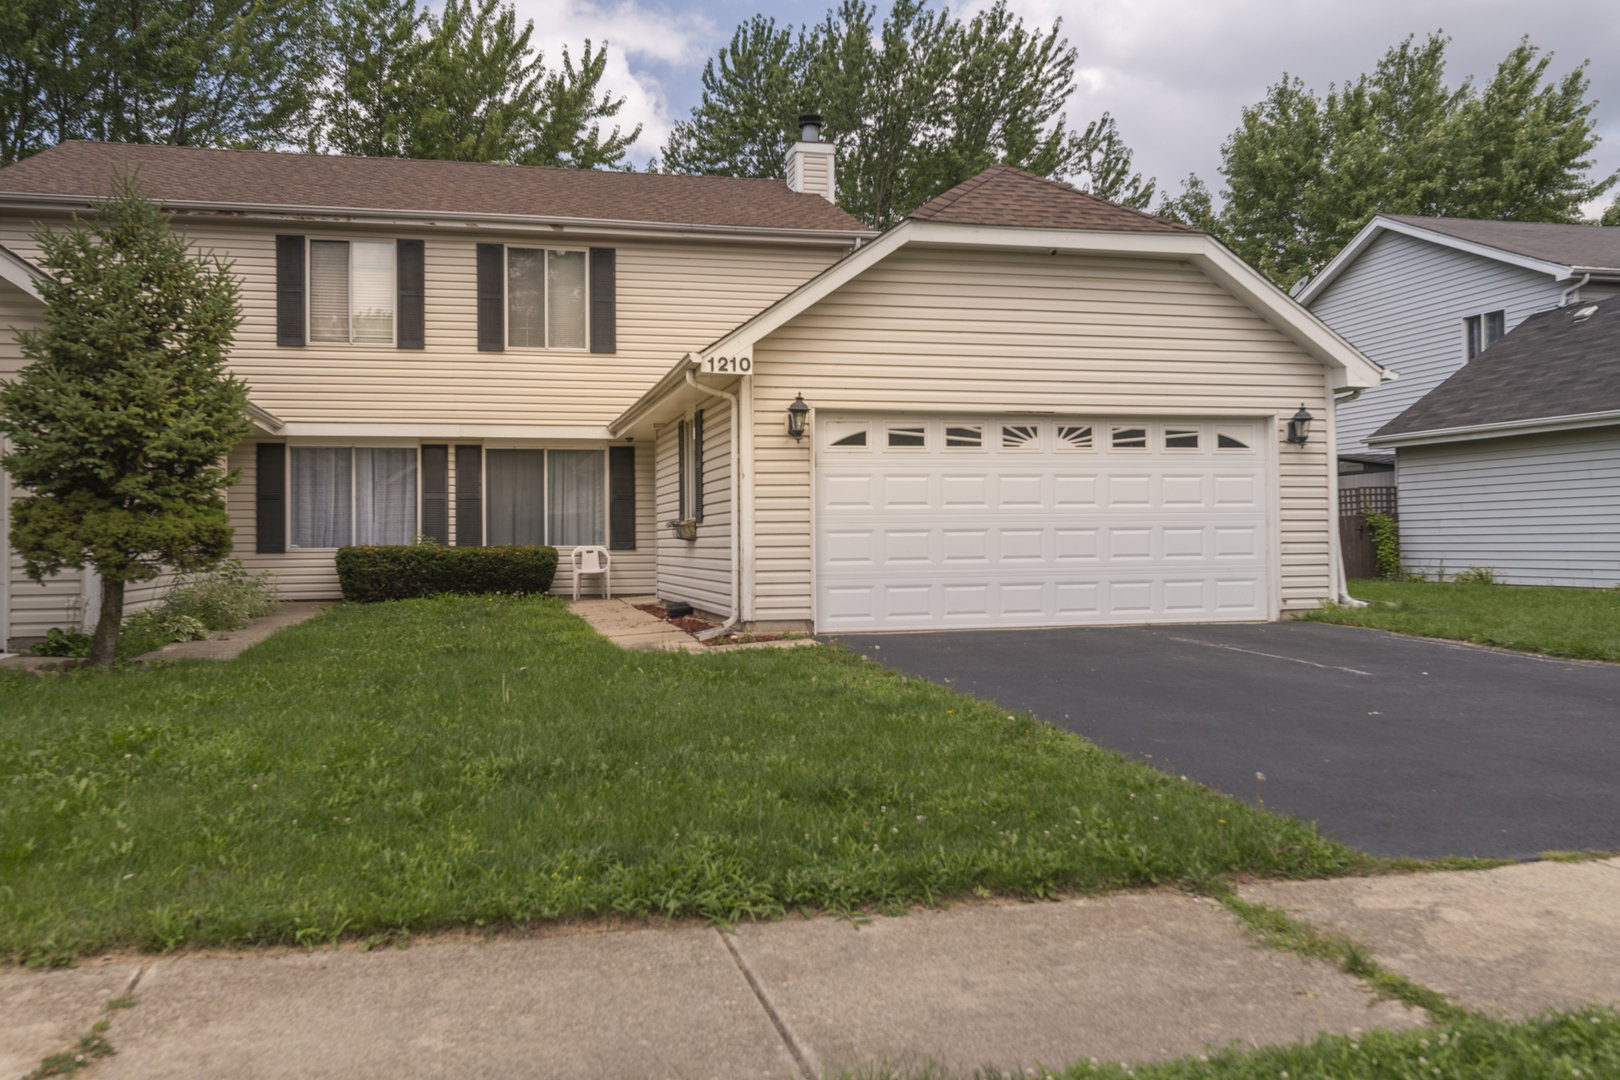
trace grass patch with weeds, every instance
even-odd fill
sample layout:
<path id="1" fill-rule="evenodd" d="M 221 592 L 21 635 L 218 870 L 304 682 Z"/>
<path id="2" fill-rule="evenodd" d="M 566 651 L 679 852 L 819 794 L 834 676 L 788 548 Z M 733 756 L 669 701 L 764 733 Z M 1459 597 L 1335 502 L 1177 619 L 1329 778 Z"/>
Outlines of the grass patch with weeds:
<path id="1" fill-rule="evenodd" d="M 892 908 L 980 891 L 1028 897 L 1171 881 L 1208 882 L 1232 872 L 1279 878 L 1328 875 L 1376 865 L 1311 827 L 1135 764 L 1051 726 L 831 648 L 745 651 L 718 655 L 627 653 L 604 641 L 555 599 L 448 598 L 341 607 L 279 634 L 230 663 L 188 661 L 147 670 L 85 669 L 41 678 L 0 672 L 0 954 L 43 964 L 110 947 L 329 942 L 457 925 L 495 925 L 588 916 L 668 913 L 732 921 L 806 909 Z"/>
<path id="2" fill-rule="evenodd" d="M 1620 661 L 1620 589 L 1500 586 L 1421 581 L 1355 580 L 1348 584 L 1353 597 L 1371 602 L 1365 609 L 1336 606 L 1313 610 L 1298 617 L 1314 621 L 1367 627 L 1575 659 Z"/>

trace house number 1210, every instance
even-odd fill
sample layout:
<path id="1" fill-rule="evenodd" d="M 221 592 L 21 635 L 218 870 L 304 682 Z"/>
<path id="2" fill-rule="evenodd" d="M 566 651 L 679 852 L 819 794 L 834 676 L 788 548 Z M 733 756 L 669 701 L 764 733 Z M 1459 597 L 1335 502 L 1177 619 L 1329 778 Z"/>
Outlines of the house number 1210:
<path id="1" fill-rule="evenodd" d="M 704 360 L 704 371 L 712 373 L 748 374 L 751 370 L 752 363 L 749 357 L 709 357 Z"/>

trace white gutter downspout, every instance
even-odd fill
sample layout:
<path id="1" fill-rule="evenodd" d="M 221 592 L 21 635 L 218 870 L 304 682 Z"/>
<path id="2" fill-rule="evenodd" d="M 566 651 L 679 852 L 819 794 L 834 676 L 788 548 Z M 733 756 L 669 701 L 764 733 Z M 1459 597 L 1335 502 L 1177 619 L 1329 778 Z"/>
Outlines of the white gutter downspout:
<path id="1" fill-rule="evenodd" d="M 696 635 L 701 642 L 725 635 L 740 622 L 742 617 L 741 590 L 742 581 L 739 545 L 743 480 L 739 450 L 740 404 L 736 395 L 717 388 L 703 386 L 696 381 L 692 369 L 684 371 L 685 381 L 700 392 L 724 397 L 730 403 L 729 441 L 731 457 L 730 541 L 731 561 L 731 608 L 727 621 L 720 627 Z"/>
<path id="2" fill-rule="evenodd" d="M 1558 306 L 1561 308 L 1567 306 L 1571 301 L 1572 293 L 1578 301 L 1579 290 L 1590 282 L 1591 278 L 1591 274 L 1587 273 L 1582 276 L 1580 281 L 1562 292 Z"/>

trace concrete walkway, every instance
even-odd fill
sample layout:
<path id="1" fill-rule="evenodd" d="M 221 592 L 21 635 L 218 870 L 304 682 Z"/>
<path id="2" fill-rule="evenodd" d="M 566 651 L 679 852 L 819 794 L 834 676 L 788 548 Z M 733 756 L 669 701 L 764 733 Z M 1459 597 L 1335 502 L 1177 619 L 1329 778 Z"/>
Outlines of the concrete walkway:
<path id="1" fill-rule="evenodd" d="M 679 627 L 640 610 L 635 606 L 661 603 L 655 596 L 585 599 L 571 602 L 570 608 L 600 634 L 622 648 L 633 650 L 681 651 L 692 653 L 726 652 L 749 649 L 806 647 L 820 644 L 812 638 L 804 638 L 707 646 Z"/>
<path id="2" fill-rule="evenodd" d="M 134 658 L 139 661 L 193 659 L 232 660 L 248 648 L 266 639 L 278 631 L 310 619 L 332 606 L 333 602 L 320 601 L 316 602 L 282 602 L 276 614 L 252 620 L 243 629 L 212 632 L 207 639 L 185 642 L 173 642 Z M 0 658 L 0 666 L 38 672 L 76 662 L 64 658 L 17 655 Z"/>
<path id="3" fill-rule="evenodd" d="M 21 1076 L 105 1017 L 117 1055 L 95 1064 L 92 1080 L 159 1077 L 376 1078 L 508 1075 L 542 1078 L 769 1078 L 805 1080 L 884 1065 L 914 1071 L 931 1062 L 953 1076 L 989 1068 L 1016 1074 L 1088 1058 L 1160 1060 L 1234 1042 L 1259 1044 L 1427 1022 L 1424 1014 L 1373 997 L 1361 983 L 1326 965 L 1258 947 L 1223 907 L 1166 890 L 1041 904 L 978 903 L 857 922 L 828 918 L 741 925 L 731 935 L 703 926 L 563 929 L 487 940 L 452 935 L 410 947 L 108 958 L 53 972 L 0 969 L 0 1078 Z M 1283 905 L 1370 944 L 1381 963 L 1470 1004 L 1525 1017 L 1547 1006 L 1620 1000 L 1620 860 L 1574 865 L 1539 863 L 1488 871 L 1249 886 L 1248 897 Z M 135 1006 L 105 1014 L 106 1001 L 132 992 Z"/>

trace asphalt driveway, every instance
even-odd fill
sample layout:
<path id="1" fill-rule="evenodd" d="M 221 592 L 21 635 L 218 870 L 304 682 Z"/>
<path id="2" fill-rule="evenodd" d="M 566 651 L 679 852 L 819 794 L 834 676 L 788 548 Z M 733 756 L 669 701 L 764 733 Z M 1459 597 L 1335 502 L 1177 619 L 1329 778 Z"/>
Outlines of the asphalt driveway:
<path id="1" fill-rule="evenodd" d="M 1294 623 L 840 635 L 834 639 L 895 669 L 951 685 L 1014 710 L 1027 710 L 1105 746 L 1252 801 L 1259 772 L 1266 806 L 1318 822 L 1325 832 L 1378 855 L 1431 858 L 1447 855 L 1524 858 L 1545 850 L 1620 849 L 1620 665 L 1562 661 L 1358 628 Z"/>

